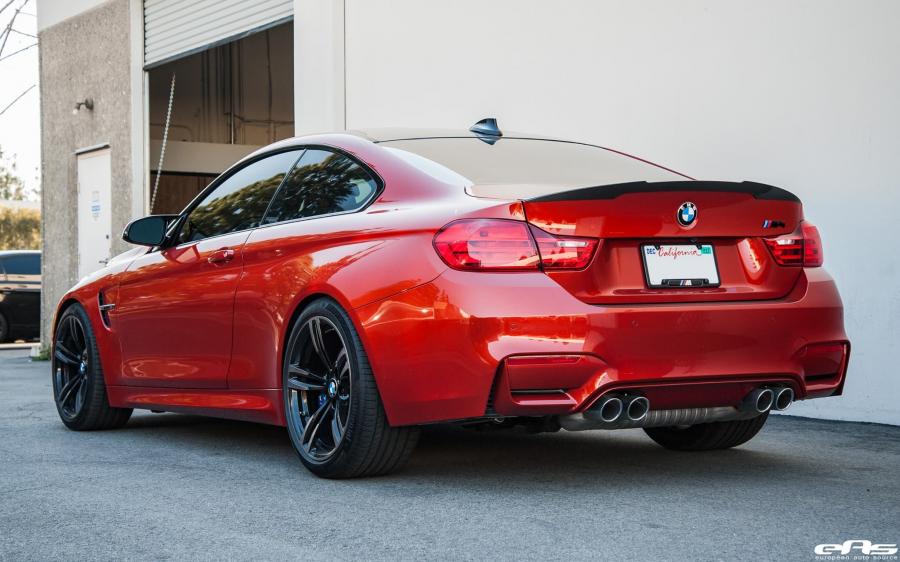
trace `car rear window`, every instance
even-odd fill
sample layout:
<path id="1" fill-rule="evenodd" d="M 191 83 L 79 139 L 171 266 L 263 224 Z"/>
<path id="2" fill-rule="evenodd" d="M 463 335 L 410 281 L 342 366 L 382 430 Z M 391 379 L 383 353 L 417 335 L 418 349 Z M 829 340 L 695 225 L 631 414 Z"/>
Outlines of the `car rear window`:
<path id="1" fill-rule="evenodd" d="M 531 198 L 573 189 L 638 181 L 675 181 L 687 179 L 681 175 L 656 165 L 597 146 L 561 141 L 504 137 L 492 144 L 473 137 L 461 138 L 430 138 L 382 141 L 380 145 L 389 148 L 392 152 L 429 175 L 448 180 L 458 174 L 471 184 L 466 188 L 470 194 L 479 197 L 507 199 Z"/>

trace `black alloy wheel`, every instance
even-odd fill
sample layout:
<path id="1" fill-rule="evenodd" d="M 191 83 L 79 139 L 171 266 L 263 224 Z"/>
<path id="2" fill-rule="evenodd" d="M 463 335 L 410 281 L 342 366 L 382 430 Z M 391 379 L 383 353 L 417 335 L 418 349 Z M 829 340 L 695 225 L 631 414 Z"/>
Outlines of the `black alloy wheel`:
<path id="1" fill-rule="evenodd" d="M 126 425 L 133 409 L 114 408 L 109 405 L 97 343 L 87 314 L 80 304 L 72 304 L 61 314 L 56 327 L 51 360 L 53 394 L 60 418 L 67 427 L 74 430 L 112 429 Z"/>
<path id="2" fill-rule="evenodd" d="M 73 313 L 64 317 L 57 328 L 54 350 L 54 387 L 55 397 L 61 417 L 65 420 L 74 420 L 83 409 L 87 388 L 87 375 L 90 359 L 86 330 L 79 317 Z"/>
<path id="3" fill-rule="evenodd" d="M 289 393 L 289 416 L 295 430 L 300 436 L 299 454 L 309 462 L 320 463 L 328 460 L 338 449 L 345 435 L 351 406 L 351 370 L 346 345 L 340 332 L 333 322 L 325 316 L 312 316 L 305 321 L 297 338 L 293 343 L 291 358 L 287 368 L 286 388 Z"/>
<path id="4" fill-rule="evenodd" d="M 380 475 L 396 470 L 408 459 L 418 440 L 419 427 L 390 427 L 362 342 L 347 314 L 334 300 L 320 298 L 310 303 L 294 321 L 286 342 L 282 375 L 285 414 L 290 439 L 303 464 L 316 475 L 328 478 L 343 478 Z"/>

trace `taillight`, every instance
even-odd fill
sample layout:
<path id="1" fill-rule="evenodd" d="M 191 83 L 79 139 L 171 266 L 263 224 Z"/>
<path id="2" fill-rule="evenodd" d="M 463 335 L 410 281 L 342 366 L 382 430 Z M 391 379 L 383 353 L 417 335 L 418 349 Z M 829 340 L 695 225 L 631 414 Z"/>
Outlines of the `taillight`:
<path id="1" fill-rule="evenodd" d="M 537 243 L 543 269 L 581 269 L 587 266 L 590 261 L 598 242 L 598 239 L 569 236 L 555 236 L 532 225 L 530 229 Z"/>
<path id="2" fill-rule="evenodd" d="M 496 271 L 509 271 L 579 269 L 587 267 L 599 240 L 588 238 L 553 235 L 524 222 L 501 219 L 462 219 L 448 224 L 436 234 L 433 243 L 438 254 L 450 267 L 463 270 Z"/>
<path id="3" fill-rule="evenodd" d="M 801 226 L 804 242 L 804 267 L 819 267 L 823 265 L 824 258 L 821 238 L 817 227 L 810 223 L 803 221 Z"/>
<path id="4" fill-rule="evenodd" d="M 823 250 L 820 236 L 817 228 L 811 223 L 803 221 L 793 233 L 773 238 L 767 238 L 765 241 L 778 265 L 789 266 L 818 267 L 823 265 Z"/>
<path id="5" fill-rule="evenodd" d="M 455 269 L 504 271 L 517 270 L 537 270 L 539 266 L 539 254 L 525 222 L 510 220 L 474 219 L 451 222 L 436 234 L 433 243 L 438 253 L 447 264 Z"/>

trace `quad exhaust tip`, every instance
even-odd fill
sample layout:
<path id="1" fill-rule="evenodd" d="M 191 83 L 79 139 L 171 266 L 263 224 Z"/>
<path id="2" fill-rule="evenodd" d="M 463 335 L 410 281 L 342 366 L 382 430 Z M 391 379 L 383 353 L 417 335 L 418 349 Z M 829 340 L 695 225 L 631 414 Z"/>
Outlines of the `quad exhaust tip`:
<path id="1" fill-rule="evenodd" d="M 646 397 L 640 396 L 635 396 L 630 399 L 627 405 L 626 412 L 628 419 L 635 423 L 641 421 L 649 415 L 650 403 Z"/>
<path id="2" fill-rule="evenodd" d="M 772 389 L 766 388 L 757 388 L 749 393 L 745 399 L 744 403 L 747 410 L 751 409 L 756 412 L 761 414 L 769 411 L 772 407 L 774 403 L 775 395 Z"/>
<path id="3" fill-rule="evenodd" d="M 650 403 L 646 397 L 638 395 L 622 395 L 612 394 L 603 397 L 591 408 L 589 416 L 608 427 L 616 427 L 637 426 L 649 415 Z"/>
<path id="4" fill-rule="evenodd" d="M 793 402 L 795 397 L 794 392 L 791 387 L 782 387 L 774 390 L 774 401 L 772 409 L 779 411 L 787 410 Z"/>
<path id="5" fill-rule="evenodd" d="M 737 406 L 696 407 L 664 410 L 650 410 L 650 400 L 639 394 L 608 394 L 600 398 L 589 408 L 582 413 L 559 416 L 558 421 L 562 428 L 572 431 L 595 429 L 617 429 L 641 427 L 663 427 L 683 425 L 693 425 L 718 421 L 733 421 L 751 419 L 770 411 L 787 409 L 795 399 L 794 391 L 791 386 L 777 384 L 767 387 L 759 387 L 750 391 Z"/>
<path id="6" fill-rule="evenodd" d="M 600 417 L 603 422 L 611 423 L 619 419 L 623 412 L 624 408 L 623 402 L 620 398 L 613 396 L 607 396 L 602 399 L 598 409 L 599 411 Z"/>
<path id="7" fill-rule="evenodd" d="M 591 408 L 602 423 L 635 427 L 648 418 L 650 411 L 650 402 L 646 397 L 639 395 L 617 395 L 613 394 L 602 397 L 595 406 Z M 752 390 L 745 398 L 740 410 L 748 413 L 763 414 L 772 410 L 782 411 L 790 407 L 795 397 L 793 389 L 788 386 L 778 386 L 773 388 L 762 387 Z"/>

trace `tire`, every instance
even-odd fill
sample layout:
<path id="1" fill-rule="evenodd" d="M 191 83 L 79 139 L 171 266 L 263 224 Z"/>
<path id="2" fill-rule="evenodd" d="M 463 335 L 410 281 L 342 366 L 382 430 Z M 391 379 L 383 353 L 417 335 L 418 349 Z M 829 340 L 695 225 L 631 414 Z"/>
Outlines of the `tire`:
<path id="1" fill-rule="evenodd" d="M 69 429 L 80 431 L 112 429 L 124 426 L 132 414 L 132 409 L 114 408 L 109 405 L 98 348 L 89 318 L 81 305 L 73 303 L 61 315 L 56 328 L 52 352 L 52 383 L 54 398 L 60 418 Z"/>
<path id="2" fill-rule="evenodd" d="M 358 334 L 346 312 L 333 300 L 322 298 L 311 302 L 297 318 L 291 328 L 285 347 L 282 378 L 285 414 L 291 443 L 305 467 L 318 476 L 326 478 L 348 478 L 382 475 L 399 469 L 408 459 L 416 445 L 420 432 L 418 427 L 390 427 L 370 365 Z"/>
<path id="3" fill-rule="evenodd" d="M 7 341 L 11 341 L 10 338 L 11 334 L 9 324 L 5 316 L 0 312 L 0 343 L 6 343 Z"/>
<path id="4" fill-rule="evenodd" d="M 657 443 L 668 449 L 682 451 L 701 451 L 731 448 L 742 444 L 753 438 L 763 427 L 768 417 L 768 412 L 756 417 L 745 420 L 706 423 L 694 425 L 686 428 L 669 427 L 653 428 L 644 428 L 647 435 Z"/>

